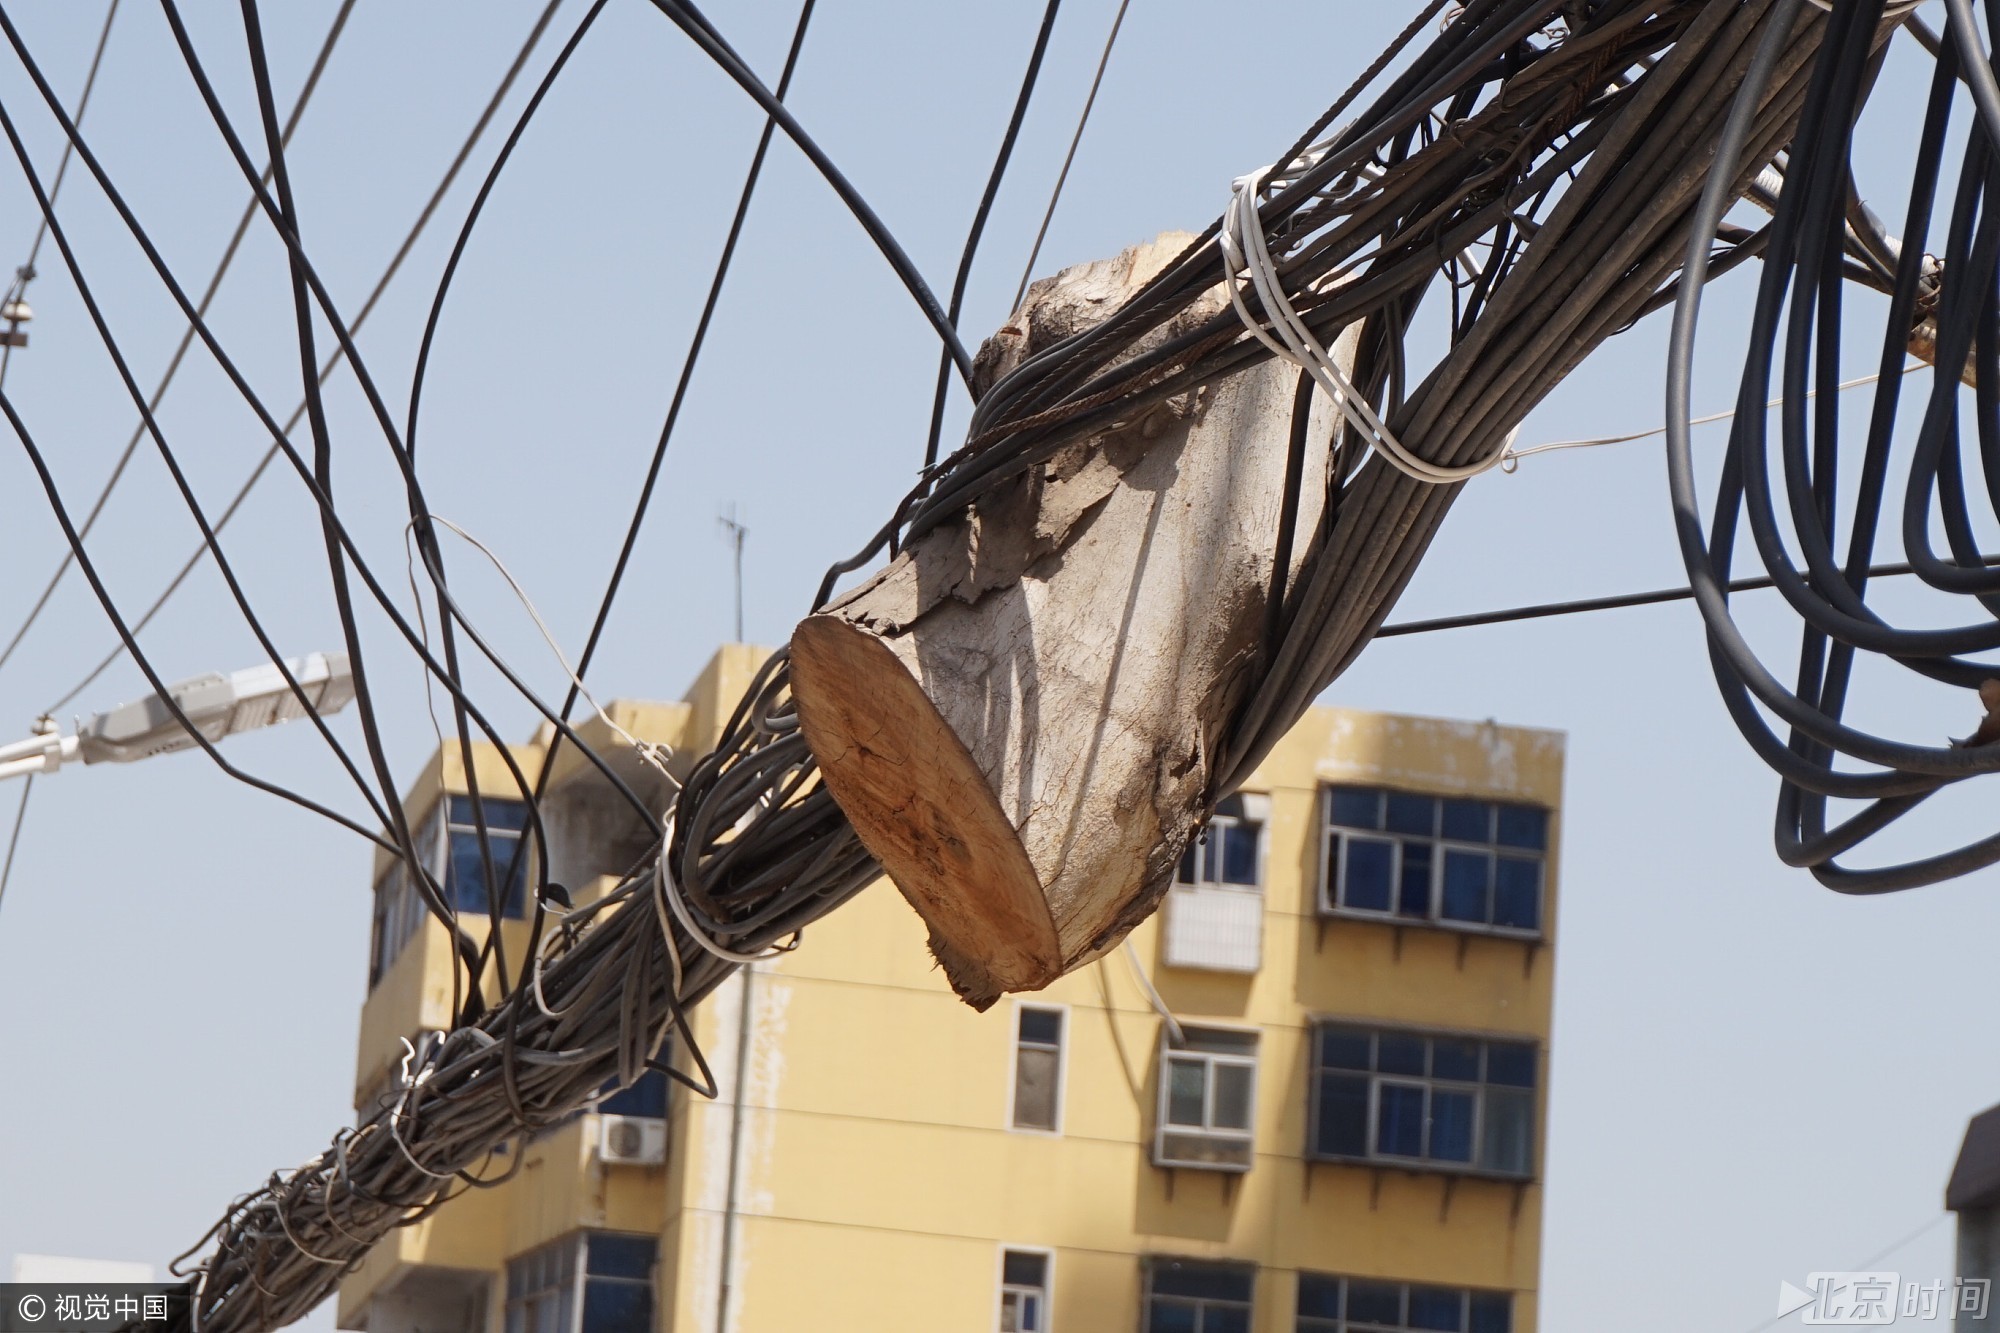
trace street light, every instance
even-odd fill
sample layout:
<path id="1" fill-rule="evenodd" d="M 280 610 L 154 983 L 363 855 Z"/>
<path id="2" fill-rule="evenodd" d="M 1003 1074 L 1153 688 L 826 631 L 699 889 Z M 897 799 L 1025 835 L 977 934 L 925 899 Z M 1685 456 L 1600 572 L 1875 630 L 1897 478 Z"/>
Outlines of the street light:
<path id="1" fill-rule="evenodd" d="M 67 762 L 127 762 L 195 746 L 196 740 L 168 708 L 169 697 L 200 736 L 213 743 L 232 735 L 303 717 L 307 711 L 274 663 L 225 674 L 209 673 L 169 686 L 166 699 L 156 693 L 96 715 L 72 736 L 61 735 L 53 718 L 40 719 L 31 738 L 0 747 L 0 779 L 55 771 Z M 314 712 L 324 717 L 337 712 L 354 698 L 352 673 L 345 653 L 317 653 L 285 662 Z"/>

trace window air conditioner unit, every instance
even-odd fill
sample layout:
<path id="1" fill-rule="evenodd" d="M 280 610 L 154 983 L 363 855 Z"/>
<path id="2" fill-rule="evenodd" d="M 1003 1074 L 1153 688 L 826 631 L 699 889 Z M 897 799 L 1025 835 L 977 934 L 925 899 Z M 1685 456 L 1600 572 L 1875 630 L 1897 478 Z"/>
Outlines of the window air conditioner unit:
<path id="1" fill-rule="evenodd" d="M 659 1166 L 665 1164 L 667 1123 L 662 1119 L 620 1115 L 600 1115 L 599 1121 L 598 1153 L 600 1160 L 607 1164 L 649 1166 Z"/>
<path id="2" fill-rule="evenodd" d="M 1249 1137 L 1168 1128 L 1159 1134 L 1156 1144 L 1154 1161 L 1157 1166 L 1226 1171 L 1247 1171 L 1252 1167 L 1254 1147 Z"/>

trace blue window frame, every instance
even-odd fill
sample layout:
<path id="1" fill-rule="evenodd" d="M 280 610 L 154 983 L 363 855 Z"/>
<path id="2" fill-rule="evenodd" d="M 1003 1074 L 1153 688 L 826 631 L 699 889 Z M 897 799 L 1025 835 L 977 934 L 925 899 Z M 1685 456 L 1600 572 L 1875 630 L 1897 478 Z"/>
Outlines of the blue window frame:
<path id="1" fill-rule="evenodd" d="M 1460 930 L 1530 936 L 1541 935 L 1550 812 L 1535 806 L 1353 786 L 1332 786 L 1325 789 L 1321 901 L 1323 911 Z"/>
<path id="2" fill-rule="evenodd" d="M 1182 856 L 1174 881 L 1181 886 L 1223 886 L 1256 889 L 1260 883 L 1260 856 L 1263 821 L 1248 817 L 1243 793 L 1236 793 L 1220 801 L 1199 838 L 1189 843 Z"/>
<path id="3" fill-rule="evenodd" d="M 1250 1333 L 1256 1270 L 1251 1265 L 1156 1256 L 1145 1261 L 1145 1307 L 1142 1333 Z"/>
<path id="4" fill-rule="evenodd" d="M 1314 1072 L 1308 1153 L 1320 1159 L 1430 1166 L 1437 1169 L 1520 1178 L 1531 1176 L 1538 1060 L 1535 1044 L 1325 1023 L 1314 1031 Z"/>
<path id="5" fill-rule="evenodd" d="M 1405 1333 L 1420 1330 L 1442 1333 L 1511 1333 L 1511 1293 L 1369 1280 L 1301 1271 L 1297 1281 L 1296 1333 Z"/>

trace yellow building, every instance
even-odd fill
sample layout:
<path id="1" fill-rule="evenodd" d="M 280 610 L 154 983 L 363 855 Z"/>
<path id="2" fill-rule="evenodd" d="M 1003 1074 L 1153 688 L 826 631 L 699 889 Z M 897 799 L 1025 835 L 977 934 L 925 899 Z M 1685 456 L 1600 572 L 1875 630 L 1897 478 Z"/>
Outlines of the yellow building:
<path id="1" fill-rule="evenodd" d="M 521 1170 L 501 1187 L 469 1193 L 382 1243 L 340 1289 L 339 1326 L 374 1333 L 960 1333 L 1381 1333 L 1409 1329 L 1531 1333 L 1536 1327 L 1563 738 L 1549 731 L 1315 708 L 1284 740 L 1186 858 L 1166 906 L 1100 964 L 977 1014 L 955 999 L 927 954 L 920 920 L 885 880 L 810 929 L 798 950 L 739 973 L 703 1004 L 693 1025 L 722 1093 L 712 1102 L 647 1078 L 518 1147 Z M 449 1023 L 451 969 L 445 930 L 420 916 L 386 857 L 377 867 L 376 927 L 355 1084 L 363 1113 L 394 1086 L 404 1043 Z M 563 750 L 546 801 L 552 876 L 576 889 L 630 865 L 644 846 L 599 774 Z M 764 652 L 735 644 L 720 651 L 682 704 L 613 704 L 620 726 L 688 752 L 709 743 Z M 466 768 L 455 748 L 430 763 L 407 800 L 448 878 L 485 893 L 476 838 L 462 826 Z M 482 794 L 511 789 L 497 751 L 473 751 Z M 643 765 L 620 758 L 620 774 L 653 800 Z M 519 823 L 518 811 L 488 797 L 488 824 Z M 543 753 L 538 742 L 516 752 L 530 774 Z"/>

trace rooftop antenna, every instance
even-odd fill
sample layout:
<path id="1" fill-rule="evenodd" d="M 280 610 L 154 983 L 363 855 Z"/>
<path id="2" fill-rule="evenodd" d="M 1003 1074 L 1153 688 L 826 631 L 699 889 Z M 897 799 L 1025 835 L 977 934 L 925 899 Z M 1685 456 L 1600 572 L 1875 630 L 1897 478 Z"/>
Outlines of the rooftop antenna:
<path id="1" fill-rule="evenodd" d="M 737 504 L 733 500 L 717 520 L 725 538 L 733 546 L 734 602 L 734 642 L 744 642 L 743 597 L 743 555 L 747 526 L 739 520 Z"/>

